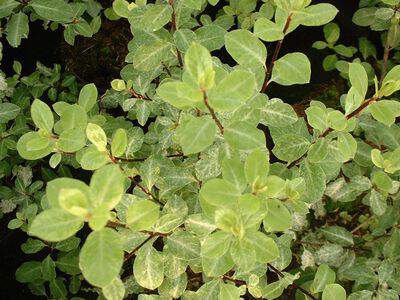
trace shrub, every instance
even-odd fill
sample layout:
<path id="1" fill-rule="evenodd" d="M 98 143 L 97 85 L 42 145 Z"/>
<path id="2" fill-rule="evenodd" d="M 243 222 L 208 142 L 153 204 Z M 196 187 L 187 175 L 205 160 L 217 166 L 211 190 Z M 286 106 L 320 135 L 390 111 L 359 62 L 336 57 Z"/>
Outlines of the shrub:
<path id="1" fill-rule="evenodd" d="M 111 88 L 100 96 L 95 84 L 86 84 L 80 90 L 74 76 L 62 73 L 59 65 L 51 69 L 39 64 L 33 75 L 21 76 L 21 63 L 14 62 L 14 76 L 1 76 L 0 129 L 0 206 L 3 214 L 16 214 L 7 227 L 24 231 L 29 236 L 20 248 L 26 253 L 35 255 L 35 259 L 23 263 L 16 271 L 15 279 L 28 285 L 33 294 L 58 299 L 94 296 L 115 300 L 138 295 L 139 299 L 240 299 L 289 297 L 295 299 L 368 299 L 398 299 L 400 288 L 399 172 L 400 168 L 400 128 L 396 122 L 400 109 L 396 92 L 400 89 L 399 42 L 400 0 L 361 1 L 352 21 L 382 34 L 382 52 L 363 36 L 359 40 L 358 48 L 338 44 L 341 28 L 332 22 L 339 10 L 327 3 L 312 4 L 310 0 L 173 0 L 156 2 L 116 0 L 105 11 L 97 1 L 34 0 L 24 1 L 0 0 L 0 11 L 8 42 L 15 47 L 29 34 L 28 19 L 41 19 L 50 30 L 63 26 L 65 40 L 72 45 L 76 35 L 91 36 L 100 29 L 101 12 L 110 19 L 127 18 L 133 35 L 121 76 L 111 82 Z M 286 37 L 299 27 L 323 26 L 325 41 L 314 42 L 314 48 L 333 52 L 322 61 L 325 71 L 337 70 L 348 83 L 348 90 L 336 108 L 327 107 L 323 102 L 311 101 L 302 118 L 282 99 L 268 97 L 270 84 L 286 86 L 310 83 L 312 65 L 306 55 L 299 52 L 280 54 Z"/>

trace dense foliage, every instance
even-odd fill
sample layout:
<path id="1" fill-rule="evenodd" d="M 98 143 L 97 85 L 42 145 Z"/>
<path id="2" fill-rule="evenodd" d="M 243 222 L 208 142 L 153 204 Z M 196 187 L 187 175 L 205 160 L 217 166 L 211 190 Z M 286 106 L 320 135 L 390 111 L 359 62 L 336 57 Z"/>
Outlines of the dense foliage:
<path id="1" fill-rule="evenodd" d="M 400 90 L 400 0 L 361 0 L 352 22 L 381 33 L 382 49 L 377 49 L 365 36 L 359 39 L 358 48 L 340 44 L 340 28 L 333 20 L 339 12 L 333 5 L 309 0 L 158 0 L 154 2 L 117 0 L 104 9 L 96 0 L 0 0 L 0 16 L 7 42 L 15 48 L 29 35 L 29 21 L 42 20 L 45 28 L 63 27 L 65 40 L 72 45 L 77 34 L 90 37 L 99 30 L 102 18 L 128 20 L 132 34 L 125 66 L 106 92 L 100 96 L 95 84 L 86 84 L 81 89 L 73 76 L 61 72 L 61 67 L 48 68 L 38 63 L 36 72 L 22 77 L 23 64 L 14 62 L 14 74 L 0 74 L 0 208 L 4 216 L 16 215 L 8 224 L 9 229 L 26 231 L 27 238 L 20 248 L 34 258 L 16 269 L 15 280 L 28 285 L 33 295 L 56 299 L 85 299 L 97 294 L 99 299 L 115 300 L 137 296 L 141 299 L 274 299 L 286 296 L 292 299 L 356 300 L 363 299 L 398 299 L 400 292 L 400 128 L 395 121 L 400 115 L 400 105 L 395 93 Z M 302 118 L 284 100 L 268 97 L 270 84 L 285 86 L 310 83 L 312 65 L 304 52 L 281 54 L 285 36 L 294 34 L 299 26 L 323 26 L 325 41 L 316 41 L 313 47 L 330 53 L 322 62 L 325 71 L 337 70 L 348 83 L 348 92 L 341 96 L 337 107 L 327 107 L 323 102 L 311 101 Z"/>

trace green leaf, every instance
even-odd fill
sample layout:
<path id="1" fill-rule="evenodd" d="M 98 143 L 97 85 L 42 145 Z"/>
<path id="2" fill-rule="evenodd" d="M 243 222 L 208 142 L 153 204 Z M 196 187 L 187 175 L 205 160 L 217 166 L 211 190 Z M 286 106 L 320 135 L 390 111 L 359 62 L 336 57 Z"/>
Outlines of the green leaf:
<path id="1" fill-rule="evenodd" d="M 31 113 L 32 119 L 35 124 L 38 128 L 43 130 L 49 133 L 51 133 L 54 125 L 54 117 L 52 112 L 49 106 L 45 103 L 38 99 L 35 99 L 32 104 L 31 107 Z"/>
<path id="2" fill-rule="evenodd" d="M 232 235 L 228 233 L 221 231 L 217 231 L 212 233 L 205 238 L 201 246 L 201 258 L 206 257 L 211 258 L 216 260 L 223 256 L 229 249 L 232 242 Z"/>
<path id="3" fill-rule="evenodd" d="M 237 287 L 233 284 L 222 283 L 220 286 L 219 298 L 217 299 L 224 300 L 238 300 L 243 299 L 240 297 L 241 293 L 239 287 Z"/>
<path id="4" fill-rule="evenodd" d="M 121 300 L 124 298 L 125 292 L 125 288 L 124 284 L 121 279 L 118 277 L 113 280 L 107 285 L 102 288 L 102 292 L 104 296 L 107 300 Z"/>
<path id="5" fill-rule="evenodd" d="M 7 40 L 12 47 L 17 47 L 21 44 L 21 40 L 28 37 L 29 31 L 29 20 L 27 15 L 22 12 L 18 12 L 18 13 L 12 15 L 10 19 L 7 24 L 6 30 L 7 34 Z"/>
<path id="6" fill-rule="evenodd" d="M 320 229 L 323 234 L 328 241 L 344 246 L 349 246 L 354 245 L 353 237 L 351 233 L 344 228 L 339 226 L 331 226 L 323 228 Z"/>
<path id="7" fill-rule="evenodd" d="M 229 252 L 227 252 L 221 257 L 218 258 L 220 259 L 211 258 L 207 256 L 202 256 L 202 267 L 205 275 L 215 277 L 224 275 L 226 273 L 234 267 L 234 263 Z M 211 293 L 212 295 L 212 291 L 208 291 Z M 214 299 L 216 298 L 212 298 L 210 299 Z M 202 286 L 205 287 L 206 285 Z"/>
<path id="8" fill-rule="evenodd" d="M 267 55 L 267 51 L 264 45 L 254 34 L 247 30 L 239 29 L 228 32 L 225 36 L 225 46 L 228 52 L 239 64 L 244 65 L 260 65 L 265 66 L 265 63 Z"/>
<path id="9" fill-rule="evenodd" d="M 255 251 L 256 259 L 259 262 L 264 264 L 269 263 L 273 261 L 279 257 L 279 249 L 277 245 L 273 239 L 267 236 L 261 232 L 257 231 L 247 236 L 249 241 L 252 245 Z"/>
<path id="10" fill-rule="evenodd" d="M 224 180 L 226 180 L 235 186 L 237 190 L 243 191 L 247 185 L 244 169 L 243 163 L 237 158 L 225 158 L 222 162 L 221 166 L 222 176 Z"/>
<path id="11" fill-rule="evenodd" d="M 241 105 L 245 103 L 255 92 L 256 88 L 256 83 L 255 78 L 253 73 L 246 71 L 238 69 L 230 73 L 222 80 L 212 89 L 210 91 L 208 95 L 211 107 L 218 111 L 231 111 L 237 108 Z"/>
<path id="12" fill-rule="evenodd" d="M 118 276 L 123 263 L 124 254 L 120 237 L 117 232 L 109 228 L 103 228 L 103 229 L 90 233 L 85 242 L 81 250 L 79 257 L 79 265 L 83 275 L 88 282 L 95 286 L 104 287 L 108 285 Z"/>
<path id="13" fill-rule="evenodd" d="M 85 148 L 80 159 L 79 158 L 79 162 L 81 165 L 82 169 L 87 170 L 96 170 L 100 168 L 110 162 L 110 160 L 109 156 L 106 152 L 97 150 L 98 149 L 94 146 L 90 147 Z"/>
<path id="14" fill-rule="evenodd" d="M 318 268 L 311 286 L 311 292 L 315 294 L 316 293 L 323 292 L 325 287 L 326 286 L 335 282 L 336 275 L 334 271 L 327 265 L 325 264 L 321 264 Z"/>
<path id="15" fill-rule="evenodd" d="M 108 300 L 120 300 L 124 299 L 125 292 L 125 288 L 124 284 L 121 279 L 118 277 L 112 281 L 101 289 L 105 298 Z"/>
<path id="16" fill-rule="evenodd" d="M 202 187 L 200 191 L 200 197 L 204 198 L 207 202 L 213 205 L 227 207 L 231 206 L 235 204 L 237 199 L 240 195 L 240 190 L 237 190 L 234 185 L 224 179 L 214 178 L 214 179 L 207 181 Z"/>
<path id="17" fill-rule="evenodd" d="M 55 266 L 56 266 L 50 255 L 48 255 L 42 262 L 42 276 L 46 281 L 50 281 L 55 279 L 57 275 L 56 273 Z"/>
<path id="18" fill-rule="evenodd" d="M 211 145 L 214 141 L 217 129 L 215 124 L 212 119 L 207 116 L 200 117 L 194 118 L 180 125 L 176 132 L 179 142 L 185 155 L 195 154 L 202 151 Z"/>
<path id="19" fill-rule="evenodd" d="M 225 128 L 224 133 L 224 137 L 227 143 L 233 148 L 239 150 L 252 150 L 256 148 L 261 148 L 265 147 L 266 141 L 264 133 L 251 124 L 244 122 L 239 121 Z"/>
<path id="20" fill-rule="evenodd" d="M 384 245 L 383 247 L 383 251 L 384 257 L 388 259 L 393 262 L 394 262 L 400 258 L 399 248 L 400 246 L 400 230 L 398 229 L 393 229 L 393 230 L 389 239 Z"/>
<path id="21" fill-rule="evenodd" d="M 373 117 L 378 121 L 388 126 L 390 126 L 395 123 L 396 117 L 400 116 L 400 102 L 398 102 L 394 100 L 381 100 L 375 103 L 374 103 L 369 106 L 369 109 Z"/>
<path id="22" fill-rule="evenodd" d="M 263 222 L 265 230 L 268 232 L 280 231 L 284 231 L 292 226 L 292 218 L 291 214 L 284 204 L 280 200 L 276 199 L 268 199 L 266 203 L 267 213 L 265 217 Z"/>
<path id="23" fill-rule="evenodd" d="M 86 112 L 89 112 L 97 102 L 98 92 L 96 87 L 93 83 L 91 84 L 86 84 L 81 90 L 79 95 L 78 104 L 84 108 Z"/>
<path id="24" fill-rule="evenodd" d="M 87 122 L 87 115 L 83 107 L 79 105 L 75 104 L 72 105 L 69 105 L 63 109 L 60 113 L 60 121 L 56 123 L 58 130 L 59 128 L 61 132 L 62 131 L 74 128 L 79 128 L 83 130 L 87 129 L 86 128 Z"/>
<path id="25" fill-rule="evenodd" d="M 266 182 L 270 167 L 269 160 L 269 152 L 260 149 L 256 149 L 250 153 L 246 160 L 244 168 L 246 177 L 247 183 L 251 185 L 253 191 L 257 191 L 259 188 L 263 188 Z"/>
<path id="26" fill-rule="evenodd" d="M 365 98 L 368 88 L 368 78 L 367 73 L 365 69 L 361 63 L 350 63 L 349 66 L 349 77 L 351 85 L 356 89 L 363 98 Z"/>
<path id="27" fill-rule="evenodd" d="M 250 271 L 255 268 L 256 262 L 255 251 L 251 244 L 246 240 L 244 239 L 238 239 L 238 240 L 234 242 L 230 248 L 230 253 L 233 260 L 238 268 L 242 271 L 246 273 Z"/>
<path id="28" fill-rule="evenodd" d="M 89 188 L 84 182 L 71 178 L 57 178 L 47 183 L 46 190 L 46 194 L 47 200 L 49 204 L 52 208 L 60 207 L 59 200 L 61 193 L 61 189 L 76 189 L 80 191 L 85 194 L 88 199 L 90 197 L 90 193 Z"/>
<path id="29" fill-rule="evenodd" d="M 211 24 L 207 25 L 202 26 L 195 31 L 196 39 L 196 41 L 205 47 L 210 51 L 218 50 L 219 49 L 223 46 L 224 46 L 224 41 L 225 43 L 224 37 L 227 32 L 225 29 L 217 25 Z"/>
<path id="30" fill-rule="evenodd" d="M 29 234 L 36 236 L 44 240 L 53 242 L 58 241 L 62 241 L 75 234 L 83 225 L 83 221 L 81 217 L 75 216 L 63 210 L 56 208 L 52 208 L 42 212 L 36 216 L 31 225 L 29 229 Z"/>
<path id="31" fill-rule="evenodd" d="M 39 16 L 45 20 L 51 20 L 51 21 L 67 23 L 71 21 L 74 16 L 74 12 L 71 6 L 62 0 L 32 0 L 29 4 L 35 11 Z"/>
<path id="32" fill-rule="evenodd" d="M 4 0 L 0 1 L 0 18 L 2 18 L 6 17 L 10 15 L 14 9 L 20 5 L 20 3 L 14 0 Z"/>
<path id="33" fill-rule="evenodd" d="M 333 44 L 336 43 L 340 36 L 340 30 L 339 26 L 335 23 L 330 23 L 324 26 L 324 36 L 326 40 L 329 44 Z"/>
<path id="34" fill-rule="evenodd" d="M 151 201 L 147 200 L 140 200 L 135 202 L 129 206 L 126 217 L 126 222 L 131 229 L 139 231 L 142 230 L 148 230 L 155 224 L 159 217 L 160 209 L 158 205 Z"/>
<path id="35" fill-rule="evenodd" d="M 191 85 L 196 88 L 207 90 L 214 86 L 215 74 L 212 61 L 211 56 L 208 50 L 204 47 L 196 43 L 192 43 L 187 51 L 184 59 L 185 63 L 185 71 L 183 76 L 183 80 Z"/>
<path id="36" fill-rule="evenodd" d="M 272 73 L 271 80 L 281 85 L 287 86 L 295 84 L 304 84 L 310 82 L 311 72 L 311 66 L 307 56 L 302 53 L 296 52 L 294 53 L 290 53 L 282 57 L 275 62 L 274 67 Z"/>
<path id="37" fill-rule="evenodd" d="M 326 110 L 321 107 L 317 106 L 312 106 L 306 109 L 307 120 L 310 125 L 315 129 L 319 130 L 319 132 L 323 132 L 329 127 L 329 123 L 328 114 Z"/>
<path id="38" fill-rule="evenodd" d="M 85 146 L 86 142 L 86 137 L 85 133 L 82 129 L 78 128 L 72 128 L 64 131 L 59 135 L 59 139 L 57 141 L 57 146 L 61 151 L 69 153 L 75 152 L 81 149 Z"/>
<path id="39" fill-rule="evenodd" d="M 40 280 L 42 276 L 42 266 L 41 262 L 35 261 L 30 261 L 28 262 L 24 262 L 16 271 L 15 276 L 16 280 L 22 283 L 34 282 L 36 280 Z"/>
<path id="40" fill-rule="evenodd" d="M 144 44 L 139 47 L 135 52 L 132 57 L 133 65 L 137 70 L 147 72 L 152 71 L 156 68 L 160 66 L 162 62 L 166 57 L 171 49 L 171 44 L 162 40 L 160 41 L 156 41 L 149 44 Z"/>
<path id="41" fill-rule="evenodd" d="M 86 196 L 83 192 L 78 189 L 62 188 L 59 192 L 58 200 L 60 207 L 68 212 L 73 215 L 84 218 L 88 213 L 88 200 Z"/>
<path id="42" fill-rule="evenodd" d="M 262 18 L 257 19 L 254 25 L 254 34 L 261 39 L 268 42 L 272 42 L 282 40 L 284 37 L 284 35 L 281 27 L 267 18 L 262 17 Z"/>
<path id="43" fill-rule="evenodd" d="M 114 208 L 120 201 L 123 195 L 125 190 L 124 181 L 124 177 L 120 169 L 117 165 L 107 165 L 95 171 L 91 179 L 90 184 L 90 188 L 92 197 L 91 202 L 92 206 L 97 207 L 101 206 L 106 207 L 110 210 Z"/>
<path id="44" fill-rule="evenodd" d="M 136 280 L 139 285 L 150 290 L 153 290 L 159 287 L 162 283 L 164 279 L 163 270 L 164 272 L 164 261 L 161 253 L 155 250 L 150 243 L 141 248 L 138 252 L 134 262 L 133 269 L 134 276 Z"/>
<path id="45" fill-rule="evenodd" d="M 279 159 L 290 163 L 298 159 L 304 155 L 307 151 L 309 149 L 310 143 L 305 137 L 299 135 L 289 134 L 285 134 L 274 140 L 276 146 L 273 148 L 273 152 Z"/>
<path id="46" fill-rule="evenodd" d="M 21 110 L 19 106 L 12 103 L 6 103 L 8 102 L 4 103 L 0 103 L 0 124 L 2 123 L 6 123 L 11 120 L 15 119 Z"/>
<path id="47" fill-rule="evenodd" d="M 345 132 L 341 132 L 338 136 L 337 145 L 344 162 L 354 158 L 355 155 L 357 150 L 357 143 L 353 136 L 350 134 Z M 342 158 L 337 158 L 340 159 Z"/>
<path id="48" fill-rule="evenodd" d="M 275 98 L 268 101 L 262 109 L 263 123 L 268 126 L 281 127 L 285 127 L 289 125 L 294 124 L 298 119 L 297 115 L 292 106 L 286 103 L 284 103 L 279 99 Z"/>
<path id="49" fill-rule="evenodd" d="M 43 137 L 37 132 L 28 132 L 19 139 L 17 143 L 17 149 L 20 156 L 25 159 L 30 160 L 34 160 L 42 158 L 46 156 L 52 152 L 54 147 L 54 142 L 47 137 Z"/>
<path id="50" fill-rule="evenodd" d="M 179 82 L 176 81 L 163 83 L 157 88 L 157 94 L 161 99 L 170 104 L 180 109 L 186 109 L 191 108 L 197 104 L 201 103 L 203 100 L 203 95 L 200 90 L 194 88 L 190 85 L 184 82 Z"/>
<path id="51" fill-rule="evenodd" d="M 344 288 L 338 284 L 327 284 L 325 288 L 322 295 L 322 300 L 345 300 L 346 298 L 346 292 Z"/>
<path id="52" fill-rule="evenodd" d="M 190 233 L 185 231 L 175 231 L 172 235 L 168 236 L 166 243 L 170 252 L 176 257 L 186 260 L 189 260 L 198 258 L 200 254 L 200 243 L 199 239 Z"/>
<path id="53" fill-rule="evenodd" d="M 122 156 L 124 154 L 127 147 L 128 139 L 127 134 L 125 129 L 120 128 L 115 131 L 111 144 L 111 152 L 113 156 L 118 157 Z"/>
<path id="54" fill-rule="evenodd" d="M 320 26 L 328 23 L 332 21 L 338 13 L 338 9 L 334 6 L 330 4 L 326 3 L 319 3 L 321 4 L 312 5 L 307 7 L 302 11 L 295 15 L 295 21 L 305 26 Z"/>
<path id="55" fill-rule="evenodd" d="M 157 4 L 155 5 L 147 5 L 143 7 L 143 10 L 137 9 L 132 11 L 129 20 L 132 26 L 135 27 L 139 26 L 149 32 L 153 32 L 159 30 L 171 20 L 172 12 L 172 7 L 167 4 Z"/>
<path id="56" fill-rule="evenodd" d="M 103 129 L 98 125 L 93 123 L 88 123 L 87 127 L 86 128 L 86 135 L 90 142 L 92 142 L 96 147 L 99 151 L 106 151 L 107 142 L 107 138 L 105 133 Z"/>
<path id="57" fill-rule="evenodd" d="M 356 25 L 363 26 L 368 26 L 372 25 L 375 21 L 375 16 L 377 9 L 376 7 L 367 7 L 357 10 L 353 16 L 352 20 Z"/>
<path id="58" fill-rule="evenodd" d="M 372 189 L 369 196 L 369 204 L 371 208 L 373 213 L 378 216 L 380 216 L 384 214 L 387 208 L 387 205 L 386 198 L 383 194 L 379 192 L 374 189 Z"/>
<path id="59" fill-rule="evenodd" d="M 301 198 L 301 200 L 307 203 L 314 203 L 320 200 L 325 190 L 326 184 L 326 177 L 325 173 L 321 167 L 315 164 L 306 161 L 301 165 L 300 170 L 301 175 L 305 181 L 306 187 L 305 194 Z"/>

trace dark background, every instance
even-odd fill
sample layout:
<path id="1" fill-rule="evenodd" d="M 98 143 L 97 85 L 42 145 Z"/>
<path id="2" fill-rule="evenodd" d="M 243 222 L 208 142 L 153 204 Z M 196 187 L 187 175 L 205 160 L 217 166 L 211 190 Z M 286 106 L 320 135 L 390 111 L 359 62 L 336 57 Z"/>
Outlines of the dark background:
<path id="1" fill-rule="evenodd" d="M 12 65 L 14 60 L 20 61 L 23 66 L 23 75 L 30 74 L 35 68 L 37 60 L 48 66 L 58 63 L 65 67 L 65 49 L 71 52 L 73 48 L 64 43 L 61 29 L 54 32 L 44 30 L 40 22 L 30 23 L 30 31 L 28 39 L 24 39 L 21 46 L 16 49 L 9 47 L 3 35 L 1 39 L 4 47 L 2 70 L 8 74 L 12 74 Z M 0 299 L 38 299 L 39 297 L 32 295 L 26 285 L 18 283 L 14 277 L 15 270 L 25 261 L 35 259 L 35 255 L 26 255 L 21 251 L 20 246 L 26 239 L 27 235 L 19 230 L 12 231 L 7 229 L 7 224 L 12 217 L 13 213 L 0 219 Z M 324 54 L 329 54 L 310 48 L 314 41 L 323 40 L 322 27 L 300 27 L 285 38 L 281 54 L 297 51 L 305 53 L 310 59 L 313 68 L 312 77 L 312 83 L 326 83 L 336 76 L 337 72 L 323 72 L 321 64 Z M 332 3 L 340 10 L 335 20 L 340 25 L 341 35 L 339 42 L 347 46 L 357 46 L 359 37 L 364 36 L 370 39 L 380 50 L 380 35 L 371 31 L 367 28 L 358 27 L 352 23 L 351 19 L 358 6 L 358 0 L 330 0 L 322 2 Z M 110 82 L 110 78 L 118 77 L 118 69 L 110 68 L 99 63 L 93 66 L 92 73 L 79 76 L 81 83 L 92 82 L 99 84 Z M 280 97 L 291 103 L 301 100 L 290 95 L 295 95 L 298 87 L 286 87 L 282 90 L 277 86 L 270 85 L 269 97 Z M 109 43 L 108 35 L 115 34 L 102 27 L 101 31 L 96 36 L 101 36 L 99 43 Z M 271 43 L 268 47 L 269 56 L 273 51 L 275 45 Z M 117 57 L 121 55 L 117 49 L 111 56 Z M 105 86 L 99 86 L 100 91 L 109 88 Z M 76 45 L 84 41 L 77 38 Z M 127 24 L 123 24 L 127 29 Z"/>

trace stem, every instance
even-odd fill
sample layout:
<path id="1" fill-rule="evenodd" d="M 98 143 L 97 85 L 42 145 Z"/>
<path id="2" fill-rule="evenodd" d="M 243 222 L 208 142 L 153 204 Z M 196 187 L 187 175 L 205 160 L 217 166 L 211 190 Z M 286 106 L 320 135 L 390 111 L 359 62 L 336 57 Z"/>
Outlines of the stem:
<path id="1" fill-rule="evenodd" d="M 177 30 L 176 21 L 176 14 L 174 6 L 174 0 L 168 0 L 169 5 L 171 6 L 173 10 L 172 13 L 171 27 L 171 31 L 174 32 Z M 177 47 L 176 49 L 177 57 L 179 64 L 180 67 L 183 67 L 183 61 L 182 56 Z"/>
<path id="2" fill-rule="evenodd" d="M 275 62 L 277 59 L 283 43 L 284 38 L 281 39 L 281 40 L 277 42 L 272 59 L 268 68 L 266 74 L 265 80 L 263 86 L 261 90 L 262 93 L 265 92 L 270 82 L 270 79 Z M 292 12 L 288 17 L 285 24 L 283 31 L 284 36 L 285 35 L 290 25 L 292 18 Z"/>
<path id="3" fill-rule="evenodd" d="M 115 160 L 122 162 L 141 162 L 146 160 L 148 158 L 130 158 L 114 157 L 114 161 Z M 186 158 L 186 157 L 183 153 L 179 153 L 177 154 L 173 154 L 164 156 L 167 158 L 174 158 L 181 157 Z"/>
<path id="4" fill-rule="evenodd" d="M 364 102 L 363 104 L 350 114 L 346 115 L 346 119 L 348 120 L 359 115 L 363 110 L 371 104 L 375 102 L 379 99 L 377 96 L 375 96 L 365 101 Z M 329 128 L 325 130 L 319 137 L 324 137 L 332 131 L 334 130 L 331 128 Z"/>
<path id="5" fill-rule="evenodd" d="M 313 300 L 317 300 L 317 298 L 307 290 L 298 285 L 294 283 L 291 284 L 291 285 L 294 289 L 298 289 L 304 294 Z M 273 271 L 281 277 L 283 278 L 284 276 L 284 274 L 279 270 L 270 264 L 268 262 L 267 266 Z"/>
<path id="6" fill-rule="evenodd" d="M 141 189 L 144 193 L 150 197 L 156 202 L 162 206 L 164 205 L 163 203 L 154 196 L 154 194 L 153 194 L 143 186 L 140 183 L 136 182 L 133 179 L 134 184 Z"/>
<path id="7" fill-rule="evenodd" d="M 384 51 L 384 55 L 382 65 L 382 69 L 380 79 L 380 85 L 378 86 L 382 87 L 382 83 L 387 72 L 387 67 L 390 51 L 389 38 L 389 34 L 388 37 L 387 37 Z"/>
<path id="8" fill-rule="evenodd" d="M 371 104 L 377 101 L 380 98 L 377 96 L 373 96 L 373 97 L 367 100 L 358 108 L 354 111 L 348 115 L 347 115 L 344 117 L 348 120 L 354 117 L 359 115 L 363 110 Z M 332 128 L 328 128 L 322 133 L 318 136 L 318 138 L 322 138 L 327 136 L 329 133 L 333 131 L 333 129 Z M 304 155 L 295 161 L 288 165 L 288 167 L 289 169 L 296 165 L 304 158 L 306 154 L 304 154 Z M 316 142 L 314 141 L 312 144 L 313 144 Z"/>
<path id="9" fill-rule="evenodd" d="M 204 103 L 208 109 L 214 121 L 219 129 L 220 132 L 223 136 L 224 132 L 224 128 L 215 113 L 215 112 L 211 106 L 209 105 L 207 96 L 205 92 L 206 91 L 203 91 L 203 95 Z"/>
<path id="10" fill-rule="evenodd" d="M 124 262 L 128 261 L 128 260 L 134 256 L 136 252 L 150 240 L 155 237 L 165 237 L 170 235 L 170 233 L 165 233 L 167 234 L 156 232 L 144 231 L 140 231 L 147 234 L 149 234 L 149 236 L 141 243 L 137 246 L 129 253 L 124 257 Z"/>
<path id="11" fill-rule="evenodd" d="M 242 280 L 236 279 L 234 279 L 227 275 L 223 275 L 222 278 L 225 281 L 229 281 L 235 283 L 235 285 L 246 285 L 246 282 Z"/>

